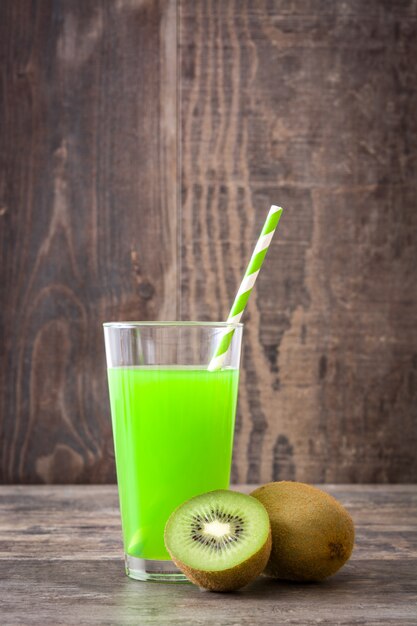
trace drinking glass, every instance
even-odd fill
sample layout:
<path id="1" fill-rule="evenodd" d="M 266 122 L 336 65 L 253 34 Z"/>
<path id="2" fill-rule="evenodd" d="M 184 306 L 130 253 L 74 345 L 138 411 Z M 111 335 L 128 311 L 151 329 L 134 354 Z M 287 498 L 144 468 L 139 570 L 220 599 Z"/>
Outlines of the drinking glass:
<path id="1" fill-rule="evenodd" d="M 164 526 L 173 510 L 188 499 L 205 492 L 229 487 L 234 425 L 238 387 L 242 324 L 207 322 L 117 322 L 104 324 L 108 377 L 126 569 L 127 575 L 138 580 L 150 580 L 174 582 L 184 581 L 185 577 L 172 562 L 164 544 Z M 234 333 L 221 369 L 209 372 L 208 366 L 222 338 L 228 332 Z"/>

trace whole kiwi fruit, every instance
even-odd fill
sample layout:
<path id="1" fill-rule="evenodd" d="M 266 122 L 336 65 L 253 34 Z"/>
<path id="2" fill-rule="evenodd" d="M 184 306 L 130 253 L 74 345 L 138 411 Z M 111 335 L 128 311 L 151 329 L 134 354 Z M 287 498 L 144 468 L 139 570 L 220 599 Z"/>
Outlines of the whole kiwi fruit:
<path id="1" fill-rule="evenodd" d="M 321 490 L 309 485 L 297 482 L 282 481 L 265 484 L 250 494 L 263 504 L 269 515 L 272 534 L 272 548 L 269 560 L 263 574 L 274 578 L 296 581 L 320 581 L 334 574 L 349 558 L 352 552 L 354 543 L 354 527 L 352 519 L 344 507 L 334 498 Z"/>

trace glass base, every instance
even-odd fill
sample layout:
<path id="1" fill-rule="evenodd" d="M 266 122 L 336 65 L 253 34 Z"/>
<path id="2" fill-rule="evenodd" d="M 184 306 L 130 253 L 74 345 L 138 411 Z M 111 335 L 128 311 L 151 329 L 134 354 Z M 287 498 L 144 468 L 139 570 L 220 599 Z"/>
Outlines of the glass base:
<path id="1" fill-rule="evenodd" d="M 170 583 L 187 583 L 189 582 L 185 575 L 176 567 L 172 561 L 168 560 L 164 561 L 160 560 L 151 560 L 138 558 L 125 554 L 125 563 L 126 573 L 130 578 L 141 581 L 167 582 Z"/>

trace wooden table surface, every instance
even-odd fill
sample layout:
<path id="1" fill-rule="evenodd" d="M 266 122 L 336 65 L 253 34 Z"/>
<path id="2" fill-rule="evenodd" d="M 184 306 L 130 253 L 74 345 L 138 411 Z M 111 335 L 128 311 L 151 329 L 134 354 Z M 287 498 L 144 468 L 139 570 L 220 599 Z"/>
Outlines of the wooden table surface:
<path id="1" fill-rule="evenodd" d="M 356 546 L 350 562 L 334 577 L 321 584 L 292 584 L 260 578 L 245 589 L 233 594 L 212 594 L 187 584 L 177 585 L 139 582 L 128 579 L 124 573 L 116 486 L 0 486 L 0 621 L 1 625 L 43 624 L 184 625 L 218 624 L 228 626 L 275 624 L 417 624 L 417 557 L 416 540 L 417 486 L 338 486 L 322 487 L 338 498 L 349 510 L 356 524 Z"/>

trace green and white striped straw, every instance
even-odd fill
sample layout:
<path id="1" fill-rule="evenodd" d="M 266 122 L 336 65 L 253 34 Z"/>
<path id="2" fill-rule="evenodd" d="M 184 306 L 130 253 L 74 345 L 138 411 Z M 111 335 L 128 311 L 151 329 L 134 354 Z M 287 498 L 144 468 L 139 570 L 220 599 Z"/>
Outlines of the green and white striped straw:
<path id="1" fill-rule="evenodd" d="M 228 323 L 238 323 L 241 318 L 267 252 L 282 213 L 282 208 L 272 205 L 270 209 L 259 238 L 253 252 L 241 284 L 237 293 L 227 320 Z M 234 328 L 231 329 L 227 328 L 220 340 L 215 353 L 208 367 L 209 371 L 215 371 L 221 369 L 231 342 L 234 332 Z"/>

